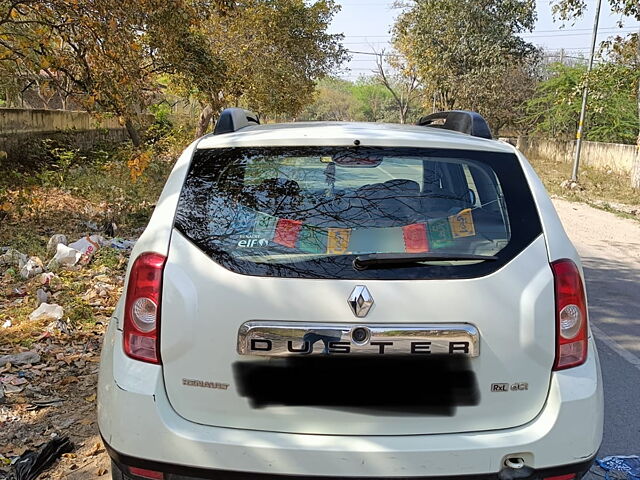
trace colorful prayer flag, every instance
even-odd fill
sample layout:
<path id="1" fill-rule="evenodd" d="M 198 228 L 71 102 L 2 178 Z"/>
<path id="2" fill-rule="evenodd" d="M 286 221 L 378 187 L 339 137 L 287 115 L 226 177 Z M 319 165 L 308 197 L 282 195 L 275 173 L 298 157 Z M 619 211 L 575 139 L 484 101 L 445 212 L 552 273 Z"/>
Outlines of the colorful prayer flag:
<path id="1" fill-rule="evenodd" d="M 422 223 L 408 225 L 403 227 L 403 235 L 405 247 L 405 251 L 409 253 L 421 253 L 429 251 L 429 245 L 427 237 L 426 224 Z"/>
<path id="2" fill-rule="evenodd" d="M 351 229 L 345 228 L 328 228 L 327 251 L 328 254 L 342 254 L 346 253 L 348 247 L 351 234 Z"/>
<path id="3" fill-rule="evenodd" d="M 475 230 L 472 215 L 471 209 L 465 209 L 457 214 L 449 217 L 449 221 L 451 226 L 452 234 L 453 238 L 457 238 L 471 236 L 475 235 Z"/>
<path id="4" fill-rule="evenodd" d="M 295 245 L 302 226 L 302 222 L 288 219 L 278 219 L 276 226 L 273 242 L 289 248 L 295 248 Z"/>
<path id="5" fill-rule="evenodd" d="M 325 253 L 327 246 L 327 231 L 318 227 L 306 225 L 302 225 L 298 239 L 298 247 L 301 251 L 309 253 Z"/>
<path id="6" fill-rule="evenodd" d="M 240 204 L 238 204 L 235 209 L 235 212 L 233 224 L 236 234 L 248 234 L 252 233 L 254 226 L 256 218 L 256 211 L 252 209 L 246 207 Z"/>
<path id="7" fill-rule="evenodd" d="M 278 218 L 272 216 L 261 212 L 256 212 L 256 218 L 255 218 L 253 234 L 258 237 L 263 238 L 269 241 L 273 239 L 275 231 Z"/>
<path id="8" fill-rule="evenodd" d="M 427 222 L 428 228 L 428 234 L 430 245 L 433 249 L 438 249 L 453 245 L 453 238 L 450 223 L 448 217 Z"/>

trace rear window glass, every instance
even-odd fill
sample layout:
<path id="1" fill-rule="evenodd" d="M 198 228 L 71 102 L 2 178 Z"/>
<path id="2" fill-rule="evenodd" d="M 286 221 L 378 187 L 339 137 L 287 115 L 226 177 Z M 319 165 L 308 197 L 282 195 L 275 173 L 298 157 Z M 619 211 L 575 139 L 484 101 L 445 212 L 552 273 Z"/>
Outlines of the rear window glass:
<path id="1" fill-rule="evenodd" d="M 196 151 L 180 197 L 175 227 L 213 259 L 227 268 L 242 274 L 291 277 L 355 278 L 458 278 L 488 274 L 520 251 L 540 233 L 540 225 L 527 185 L 515 155 L 454 150 L 324 147 L 314 148 L 213 149 Z M 460 260 L 430 261 L 419 264 L 396 265 L 357 270 L 352 263 L 356 257 L 372 254 L 416 254 L 429 252 L 452 256 L 467 254 L 497 256 L 497 261 Z"/>

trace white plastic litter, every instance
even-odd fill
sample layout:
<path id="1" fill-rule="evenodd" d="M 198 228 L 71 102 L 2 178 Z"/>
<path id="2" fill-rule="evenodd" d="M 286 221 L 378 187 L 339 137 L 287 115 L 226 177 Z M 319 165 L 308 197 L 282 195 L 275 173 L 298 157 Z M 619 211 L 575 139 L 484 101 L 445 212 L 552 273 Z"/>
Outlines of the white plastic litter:
<path id="1" fill-rule="evenodd" d="M 41 274 L 40 279 L 42 285 L 49 285 L 54 277 L 56 277 L 56 275 L 52 272 L 49 272 Z"/>
<path id="2" fill-rule="evenodd" d="M 56 253 L 50 264 L 55 262 L 59 265 L 64 265 L 71 266 L 76 264 L 80 259 L 83 253 L 71 247 L 63 245 L 58 243 Z"/>
<path id="3" fill-rule="evenodd" d="M 35 320 L 46 319 L 59 320 L 63 317 L 64 313 L 63 309 L 60 305 L 54 304 L 43 303 L 29 315 L 29 320 Z"/>
<path id="4" fill-rule="evenodd" d="M 85 264 L 89 262 L 93 254 L 105 243 L 105 239 L 101 236 L 97 235 L 92 235 L 84 237 L 73 243 L 69 244 L 69 247 L 81 252 L 82 256 L 80 260 L 80 264 Z"/>
<path id="5" fill-rule="evenodd" d="M 122 238 L 114 238 L 110 241 L 109 245 L 110 247 L 115 248 L 121 250 L 128 250 L 132 249 L 136 242 L 135 240 L 130 240 Z"/>
<path id="6" fill-rule="evenodd" d="M 7 319 L 2 325 L 3 330 L 4 329 L 9 328 L 12 326 L 12 323 L 10 319 Z"/>
<path id="7" fill-rule="evenodd" d="M 47 246 L 47 253 L 51 254 L 57 251 L 57 247 L 60 243 L 64 245 L 68 245 L 68 238 L 63 234 L 54 234 L 49 240 Z"/>
<path id="8" fill-rule="evenodd" d="M 24 279 L 28 279 L 33 277 L 43 272 L 43 265 L 41 260 L 37 257 L 30 257 L 29 259 L 21 269 L 20 272 L 20 276 Z"/>
<path id="9" fill-rule="evenodd" d="M 17 267 L 21 270 L 28 260 L 28 256 L 24 254 L 13 248 L 9 248 L 4 254 L 0 255 L 0 266 Z"/>

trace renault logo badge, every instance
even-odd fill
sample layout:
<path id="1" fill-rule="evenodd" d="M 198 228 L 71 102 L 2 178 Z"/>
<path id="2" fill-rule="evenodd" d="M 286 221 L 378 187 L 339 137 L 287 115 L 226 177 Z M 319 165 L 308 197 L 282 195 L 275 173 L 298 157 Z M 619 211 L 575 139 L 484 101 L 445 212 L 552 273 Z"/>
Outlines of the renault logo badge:
<path id="1" fill-rule="evenodd" d="M 366 286 L 358 285 L 354 289 L 348 299 L 348 303 L 355 315 L 360 318 L 365 317 L 368 313 L 373 305 L 374 301 Z"/>

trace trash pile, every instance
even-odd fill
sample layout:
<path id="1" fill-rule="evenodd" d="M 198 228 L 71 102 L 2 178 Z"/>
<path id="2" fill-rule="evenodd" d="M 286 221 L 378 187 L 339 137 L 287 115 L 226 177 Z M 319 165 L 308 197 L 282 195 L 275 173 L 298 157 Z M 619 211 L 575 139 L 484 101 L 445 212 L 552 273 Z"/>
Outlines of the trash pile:
<path id="1" fill-rule="evenodd" d="M 640 456 L 636 455 L 620 455 L 616 456 L 609 456 L 596 460 L 596 465 L 605 472 L 604 477 L 608 480 L 618 479 L 629 480 L 640 480 Z"/>
<path id="2" fill-rule="evenodd" d="M 34 288 L 35 309 L 29 314 L 28 319 L 33 321 L 47 319 L 52 322 L 51 328 L 57 326 L 61 328 L 65 312 L 63 307 L 56 302 L 56 294 L 62 287 L 62 283 L 57 273 L 62 270 L 79 271 L 90 263 L 95 253 L 105 246 L 126 254 L 133 246 L 136 241 L 120 238 L 106 239 L 99 235 L 87 235 L 70 244 L 65 235 L 57 234 L 51 237 L 47 246 L 47 252 L 53 256 L 46 264 L 37 256 L 29 256 L 10 247 L 0 248 L 0 274 L 4 274 L 4 282 L 11 282 L 12 276 L 27 283 L 13 289 L 4 296 L 13 300 L 13 306 L 23 303 L 22 298 L 29 295 L 29 286 Z M 119 278 L 114 282 L 102 272 L 101 280 L 83 295 L 83 300 L 94 306 L 97 298 L 105 298 L 115 289 L 114 284 L 121 283 Z M 1 318 L 0 329 L 10 328 L 13 324 L 12 318 Z M 1 303 L 0 307 L 7 307 Z"/>
<path id="3" fill-rule="evenodd" d="M 88 235 L 69 243 L 65 235 L 58 234 L 51 237 L 47 246 L 47 259 L 29 255 L 10 247 L 0 248 L 0 385 L 0 480 L 36 478 L 35 467 L 18 475 L 16 465 L 24 465 L 27 457 L 35 465 L 46 467 L 56 459 L 46 453 L 48 448 L 63 458 L 59 464 L 68 470 L 95 468 L 102 476 L 107 470 L 96 466 L 105 451 L 99 444 L 95 422 L 95 393 L 102 337 L 110 316 L 122 292 L 128 254 L 135 243 L 132 239 L 115 238 L 107 239 L 99 235 Z M 71 437 L 78 450 L 70 454 L 70 443 L 56 445 L 55 438 Z"/>

